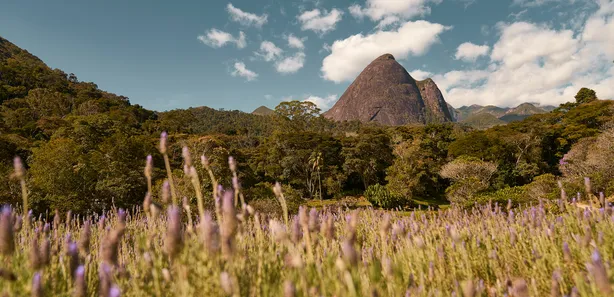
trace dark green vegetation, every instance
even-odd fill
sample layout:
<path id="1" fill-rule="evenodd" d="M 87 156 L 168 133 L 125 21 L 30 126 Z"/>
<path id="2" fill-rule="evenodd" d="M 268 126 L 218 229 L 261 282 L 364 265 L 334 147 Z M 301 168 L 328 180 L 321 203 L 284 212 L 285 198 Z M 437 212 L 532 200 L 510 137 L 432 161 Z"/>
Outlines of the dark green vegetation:
<path id="1" fill-rule="evenodd" d="M 570 195 L 580 192 L 585 196 L 584 176 L 592 179 L 591 193 L 604 192 L 606 196 L 614 195 L 614 171 L 601 163 L 611 163 L 612 146 L 607 146 L 607 131 L 613 112 L 611 101 L 597 100 L 596 94 L 587 89 L 580 90 L 574 103 L 564 104 L 549 113 L 533 115 L 520 121 L 479 131 L 454 123 L 389 127 L 348 122 L 334 123 L 322 117 L 318 108 L 312 103 L 294 101 L 281 103 L 271 115 L 257 115 L 236 111 L 215 110 L 205 107 L 159 112 L 150 111 L 129 102 L 128 98 L 100 91 L 94 83 L 80 82 L 75 75 L 47 67 L 41 60 L 0 38 L 0 203 L 19 204 L 20 186 L 9 178 L 13 156 L 20 156 L 26 163 L 32 208 L 37 213 L 48 209 L 71 210 L 76 213 L 99 212 L 114 205 L 124 208 L 140 204 L 148 187 L 142 173 L 146 156 L 153 155 L 153 197 L 158 200 L 166 174 L 163 158 L 158 152 L 157 143 L 161 132 L 168 131 L 171 168 L 183 168 L 182 147 L 187 145 L 196 157 L 206 156 L 216 177 L 225 188 L 232 185 L 227 157 L 234 156 L 245 196 L 254 208 L 273 209 L 277 206 L 270 187 L 278 180 L 285 186 L 291 210 L 304 199 L 326 199 L 361 195 L 372 185 L 373 204 L 387 207 L 406 207 L 416 204 L 446 204 L 449 200 L 468 204 L 481 199 L 507 200 L 508 196 L 500 193 L 515 192 L 518 202 L 529 197 L 524 193 L 543 193 L 543 198 L 560 191 L 556 185 L 559 180 Z M 181 169 L 171 172 L 178 195 L 195 201 L 192 185 Z M 213 190 L 211 179 L 203 178 L 202 189 L 207 194 Z M 205 170 L 198 165 L 199 176 L 207 177 Z"/>

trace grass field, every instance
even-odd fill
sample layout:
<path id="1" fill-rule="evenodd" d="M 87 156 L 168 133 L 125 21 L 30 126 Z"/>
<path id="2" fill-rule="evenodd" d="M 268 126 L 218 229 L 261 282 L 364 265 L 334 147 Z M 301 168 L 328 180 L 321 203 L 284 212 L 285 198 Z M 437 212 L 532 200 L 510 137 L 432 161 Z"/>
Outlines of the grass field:
<path id="1" fill-rule="evenodd" d="M 521 211 L 508 211 L 498 206 L 484 207 L 470 211 L 452 209 L 435 212 L 417 212 L 408 216 L 370 209 L 332 212 L 303 209 L 285 225 L 283 219 L 249 213 L 249 208 L 235 210 L 229 191 L 222 200 L 220 221 L 207 213 L 204 220 L 197 224 L 186 221 L 179 208 L 170 206 L 154 218 L 152 213 L 115 211 L 99 217 L 69 219 L 59 215 L 47 223 L 39 219 L 12 229 L 17 222 L 9 207 L 2 210 L 1 249 L 3 253 L 0 286 L 8 296 L 114 296 L 120 292 L 122 296 L 449 296 L 503 296 L 511 291 L 514 296 L 607 296 L 611 293 L 612 270 L 610 266 L 614 252 L 614 218 L 609 210 L 583 210 L 568 204 L 563 212 L 549 210 L 546 206 L 533 206 Z"/>

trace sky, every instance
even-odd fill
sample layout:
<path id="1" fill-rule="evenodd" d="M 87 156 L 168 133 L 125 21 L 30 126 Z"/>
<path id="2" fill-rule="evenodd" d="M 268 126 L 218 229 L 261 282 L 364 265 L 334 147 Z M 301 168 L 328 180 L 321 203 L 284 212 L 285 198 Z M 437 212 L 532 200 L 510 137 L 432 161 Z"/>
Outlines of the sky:
<path id="1" fill-rule="evenodd" d="M 179 1 L 129 0 L 86 1 L 80 0 L 1 0 L 0 19 L 0 35 L 37 56 L 51 67 L 75 74 L 82 81 L 92 81 L 104 90 L 129 97 L 131 103 L 160 111 L 201 106 L 249 112 L 262 105 L 273 108 L 280 102 L 290 100 L 310 100 L 324 111 L 332 106 L 362 69 L 381 54 L 391 53 L 417 81 L 430 77 L 437 83 L 447 101 L 454 107 L 474 104 L 512 107 L 526 101 L 550 106 L 571 100 L 581 87 L 593 88 L 601 99 L 614 99 L 614 0 L 293 0 L 189 0 Z"/>

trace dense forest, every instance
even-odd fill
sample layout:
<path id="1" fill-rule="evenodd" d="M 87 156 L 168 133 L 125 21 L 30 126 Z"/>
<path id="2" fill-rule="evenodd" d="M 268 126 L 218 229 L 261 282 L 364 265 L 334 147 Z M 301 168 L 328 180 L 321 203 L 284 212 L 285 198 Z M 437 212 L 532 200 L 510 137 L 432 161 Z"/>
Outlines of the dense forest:
<path id="1" fill-rule="evenodd" d="M 365 196 L 375 207 L 411 207 L 417 204 L 439 205 L 451 202 L 468 205 L 481 201 L 524 203 L 531 199 L 559 197 L 562 189 L 571 196 L 614 195 L 614 108 L 611 100 L 599 100 L 594 91 L 584 88 L 573 99 L 550 112 L 531 116 L 523 120 L 480 130 L 456 123 L 388 127 L 354 122 L 335 123 L 325 119 L 313 103 L 296 101 L 279 103 L 274 114 L 266 116 L 201 107 L 163 112 L 151 111 L 129 102 L 128 98 L 100 90 L 94 83 L 82 82 L 74 75 L 50 68 L 33 55 L 0 38 L 0 203 L 20 204 L 20 186 L 11 176 L 14 156 L 19 156 L 27 168 L 27 182 L 33 210 L 38 213 L 51 209 L 81 213 L 99 212 L 114 206 L 128 208 L 142 203 L 148 185 L 143 172 L 146 156 L 153 155 L 153 200 L 160 200 L 167 174 L 158 144 L 161 133 L 167 131 L 171 168 L 182 168 L 184 146 L 188 147 L 194 158 L 204 157 L 214 175 L 225 188 L 233 185 L 228 160 L 232 156 L 237 163 L 241 188 L 252 206 L 264 210 L 277 208 L 271 186 L 279 180 L 294 209 L 305 199 L 338 199 L 347 196 Z M 178 195 L 196 201 L 189 180 L 181 169 L 172 172 L 174 185 Z M 197 165 L 204 192 L 212 192 L 212 184 L 204 167 Z"/>

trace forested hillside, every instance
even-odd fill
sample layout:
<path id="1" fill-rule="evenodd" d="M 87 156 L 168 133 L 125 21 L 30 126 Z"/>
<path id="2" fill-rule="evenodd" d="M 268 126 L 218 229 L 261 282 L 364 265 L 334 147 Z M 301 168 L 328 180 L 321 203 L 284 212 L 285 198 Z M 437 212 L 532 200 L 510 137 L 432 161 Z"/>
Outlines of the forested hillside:
<path id="1" fill-rule="evenodd" d="M 140 205 L 147 190 L 143 169 L 147 154 L 153 157 L 154 201 L 160 198 L 166 174 L 163 158 L 157 149 L 160 133 L 168 130 L 171 168 L 182 168 L 182 146 L 188 146 L 195 158 L 205 157 L 214 174 L 225 188 L 233 184 L 227 160 L 231 155 L 236 161 L 245 196 L 256 209 L 278 210 L 271 188 L 275 181 L 281 182 L 293 209 L 305 199 L 329 199 L 365 195 L 376 207 L 405 207 L 416 203 L 441 204 L 450 201 L 469 204 L 477 200 L 525 201 L 530 193 L 543 197 L 560 192 L 557 181 L 571 194 L 584 193 L 584 177 L 591 177 L 593 193 L 603 191 L 608 196 L 614 194 L 611 144 L 612 101 L 599 100 L 592 90 L 582 89 L 571 103 L 562 105 L 550 113 L 534 115 L 520 121 L 479 131 L 454 123 L 389 127 L 355 122 L 333 122 L 324 118 L 314 104 L 307 102 L 282 102 L 271 115 L 259 115 L 201 107 L 163 112 L 151 111 L 130 103 L 128 98 L 102 91 L 93 83 L 79 81 L 75 75 L 49 68 L 38 58 L 0 38 L 0 203 L 18 203 L 20 195 L 19 183 L 10 179 L 13 157 L 18 156 L 26 163 L 28 187 L 34 212 L 43 212 L 48 209 L 71 210 L 76 213 L 99 212 L 112 206 L 125 207 Z M 182 170 L 172 171 L 178 195 L 196 203 L 192 186 Z M 203 180 L 203 191 L 212 192 L 212 184 L 205 169 L 199 164 L 196 169 Z"/>

